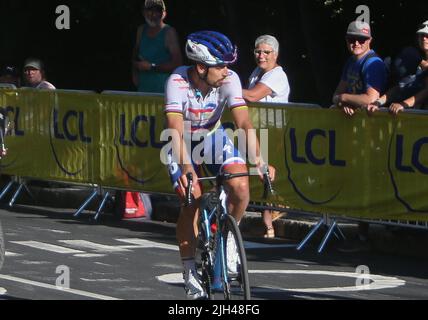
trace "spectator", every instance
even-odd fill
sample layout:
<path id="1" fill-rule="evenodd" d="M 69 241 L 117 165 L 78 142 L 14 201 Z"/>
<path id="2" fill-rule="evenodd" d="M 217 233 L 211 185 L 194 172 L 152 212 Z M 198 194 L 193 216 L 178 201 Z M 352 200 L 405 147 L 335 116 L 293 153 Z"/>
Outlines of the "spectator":
<path id="1" fill-rule="evenodd" d="M 377 100 L 384 92 L 386 88 L 387 76 L 387 70 L 384 62 L 376 54 L 371 48 L 372 37 L 370 25 L 364 22 L 354 21 L 349 25 L 346 36 L 346 40 L 349 51 L 352 55 L 346 64 L 344 68 L 341 80 L 336 90 L 333 99 L 334 106 L 341 108 L 346 114 L 350 116 L 354 115 L 356 109 L 363 108 Z"/>
<path id="2" fill-rule="evenodd" d="M 279 43 L 275 37 L 268 35 L 263 35 L 256 39 L 254 53 L 257 66 L 251 75 L 249 81 L 249 90 L 243 90 L 243 95 L 244 99 L 250 102 L 288 103 L 290 92 L 290 88 L 287 76 L 282 67 L 278 64 L 279 48 Z M 285 214 L 277 211 L 265 210 L 262 215 L 266 230 L 265 238 L 274 238 L 275 234 L 273 226 L 273 222 L 281 217 Z"/>
<path id="3" fill-rule="evenodd" d="M 31 87 L 37 89 L 56 90 L 55 86 L 46 80 L 46 76 L 44 64 L 41 60 L 34 58 L 28 58 L 24 63 L 24 86 Z"/>
<path id="4" fill-rule="evenodd" d="M 348 49 L 352 56 L 349 59 L 344 68 L 342 76 L 333 98 L 334 106 L 342 109 L 346 115 L 353 116 L 358 108 L 365 108 L 370 104 L 376 101 L 385 91 L 387 84 L 387 70 L 384 62 L 376 54 L 371 48 L 372 38 L 372 34 L 370 25 L 364 22 L 354 21 L 349 24 L 346 36 L 346 41 Z M 368 242 L 369 224 L 361 221 L 358 225 L 358 235 L 356 241 L 350 241 L 344 244 L 340 251 L 348 252 L 368 250 Z"/>
<path id="5" fill-rule="evenodd" d="M 13 66 L 6 66 L 1 70 L 0 77 L 0 84 L 9 84 L 14 86 L 17 88 L 21 87 L 20 86 L 20 77 L 19 73 L 15 67 Z"/>
<path id="6" fill-rule="evenodd" d="M 389 111 L 395 115 L 406 109 L 413 108 L 423 108 L 428 99 L 428 21 L 421 26 L 417 32 L 419 45 L 420 49 L 424 52 L 424 60 L 419 54 L 415 48 L 407 48 L 403 49 L 395 60 L 392 66 L 392 74 L 398 79 L 397 84 L 384 95 L 373 103 L 368 106 L 368 112 L 376 112 L 380 107 L 389 106 Z"/>
<path id="7" fill-rule="evenodd" d="M 182 64 L 182 57 L 177 34 L 175 29 L 163 22 L 167 15 L 166 8 L 163 0 L 146 0 L 142 9 L 146 23 L 138 27 L 136 43 L 133 54 L 133 81 L 139 92 L 156 93 L 164 93 L 164 89 L 165 83 L 172 71 Z"/>
<path id="8" fill-rule="evenodd" d="M 139 92 L 152 93 L 164 93 L 165 84 L 172 71 L 182 64 L 182 55 L 179 44 L 177 33 L 174 28 L 163 22 L 167 15 L 165 4 L 163 0 L 145 0 L 142 10 L 146 23 L 138 27 L 137 34 L 136 43 L 133 54 L 133 81 Z M 150 203 L 150 196 L 141 192 L 140 196 L 146 203 Z M 120 197 L 118 197 L 119 201 L 123 201 Z M 138 198 L 135 194 L 133 198 Z M 125 200 L 125 196 L 121 197 Z"/>
<path id="9" fill-rule="evenodd" d="M 427 19 L 421 26 L 417 33 L 419 37 L 419 42 L 420 40 L 421 35 L 426 35 L 427 31 L 428 21 Z M 428 68 L 428 60 L 427 58 L 421 61 L 420 67 L 425 70 L 427 70 Z M 425 56 L 427 57 L 427 48 L 425 44 L 423 51 L 425 52 Z M 424 39 L 425 43 L 426 43 L 426 38 Z"/>

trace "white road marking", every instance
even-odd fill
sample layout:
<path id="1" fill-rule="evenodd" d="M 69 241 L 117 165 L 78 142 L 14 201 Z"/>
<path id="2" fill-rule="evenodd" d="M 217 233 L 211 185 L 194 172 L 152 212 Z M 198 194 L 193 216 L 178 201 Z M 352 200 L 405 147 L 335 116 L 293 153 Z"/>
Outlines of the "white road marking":
<path id="1" fill-rule="evenodd" d="M 78 254 L 74 255 L 74 257 L 81 258 L 99 258 L 104 257 L 107 255 L 105 254 L 95 254 L 85 253 L 87 254 L 83 253 L 85 254 Z"/>
<path id="2" fill-rule="evenodd" d="M 41 231 L 45 231 L 54 233 L 63 234 L 70 234 L 71 232 L 59 230 L 51 229 L 47 229 L 39 227 L 32 227 L 33 229 Z"/>
<path id="3" fill-rule="evenodd" d="M 129 252 L 130 250 L 116 246 L 104 245 L 84 240 L 59 240 L 59 242 L 75 247 L 94 250 L 100 252 Z"/>
<path id="4" fill-rule="evenodd" d="M 315 288 L 291 288 L 287 289 L 269 286 L 265 286 L 251 289 L 251 291 L 259 293 L 277 291 L 293 292 L 308 293 L 321 293 L 344 292 L 366 291 L 373 290 L 378 290 L 396 288 L 405 285 L 406 281 L 396 278 L 370 274 L 364 275 L 373 282 L 368 285 L 358 286 L 337 287 Z M 318 275 L 338 277 L 348 277 L 358 279 L 362 274 L 347 272 L 336 272 L 312 270 L 250 270 L 249 274 L 295 274 Z M 183 284 L 182 273 L 173 273 L 155 277 L 162 282 L 172 284 Z"/>
<path id="5" fill-rule="evenodd" d="M 15 252 L 6 251 L 5 254 L 6 257 L 17 257 L 22 256 L 22 254 L 14 253 Z"/>
<path id="6" fill-rule="evenodd" d="M 121 299 L 103 295 L 101 295 L 85 291 L 73 289 L 65 289 L 52 285 L 34 281 L 24 279 L 11 276 L 3 275 L 0 274 L 0 279 L 21 283 L 33 286 L 40 287 L 47 289 L 59 291 L 66 293 L 68 293 L 101 300 L 123 300 Z"/>
<path id="7" fill-rule="evenodd" d="M 38 249 L 56 253 L 67 254 L 75 254 L 84 253 L 84 251 L 76 250 L 64 247 L 40 242 L 36 241 L 11 241 L 11 243 L 13 243 Z"/>
<path id="8" fill-rule="evenodd" d="M 51 262 L 43 261 L 31 261 L 25 260 L 23 261 L 17 261 L 20 263 L 26 265 L 44 265 L 51 264 Z"/>
<path id="9" fill-rule="evenodd" d="M 157 248 L 175 251 L 179 251 L 178 246 L 176 245 L 171 245 L 160 243 L 155 242 L 147 240 L 135 238 L 134 239 L 130 238 L 131 239 L 115 239 L 115 240 L 120 242 L 129 243 L 135 246 L 129 247 L 131 246 L 120 246 L 123 248 Z"/>
<path id="10" fill-rule="evenodd" d="M 115 283 L 119 283 L 130 282 L 130 280 L 122 279 L 121 278 L 117 279 L 94 279 L 80 278 L 80 280 L 87 282 L 104 282 Z"/>

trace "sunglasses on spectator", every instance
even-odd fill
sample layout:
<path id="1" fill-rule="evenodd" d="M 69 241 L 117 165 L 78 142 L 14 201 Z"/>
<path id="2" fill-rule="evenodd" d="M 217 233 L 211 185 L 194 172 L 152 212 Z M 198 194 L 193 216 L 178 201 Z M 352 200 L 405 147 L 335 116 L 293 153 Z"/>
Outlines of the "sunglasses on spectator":
<path id="1" fill-rule="evenodd" d="M 347 42 L 349 43 L 353 43 L 358 42 L 360 44 L 364 44 L 368 39 L 369 38 L 359 37 L 346 37 Z"/>
<path id="2" fill-rule="evenodd" d="M 262 53 L 266 55 L 268 55 L 272 53 L 274 51 L 272 50 L 254 50 L 254 54 L 257 55 L 261 55 Z"/>

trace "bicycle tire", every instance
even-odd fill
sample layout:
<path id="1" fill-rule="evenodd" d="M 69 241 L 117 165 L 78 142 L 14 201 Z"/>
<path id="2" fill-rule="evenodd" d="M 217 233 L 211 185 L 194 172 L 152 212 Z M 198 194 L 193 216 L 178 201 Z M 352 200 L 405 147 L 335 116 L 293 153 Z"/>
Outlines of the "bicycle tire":
<path id="1" fill-rule="evenodd" d="M 0 272 L 1 270 L 4 262 L 5 256 L 5 243 L 2 228 L 1 221 L 0 223 Z"/>
<path id="2" fill-rule="evenodd" d="M 231 215 L 227 215 L 223 225 L 222 233 L 224 240 L 224 247 L 225 259 L 227 256 L 227 237 L 232 235 L 234 239 L 239 259 L 238 276 L 233 278 L 227 272 L 228 276 L 227 282 L 224 278 L 224 295 L 226 300 L 236 300 L 240 299 L 245 300 L 251 300 L 251 295 L 247 261 L 242 235 L 235 219 Z"/>
<path id="3" fill-rule="evenodd" d="M 198 272 L 200 276 L 203 286 L 208 296 L 208 300 L 214 300 L 214 294 L 212 290 L 212 286 L 213 268 L 211 250 L 211 242 L 209 242 L 213 240 L 207 238 L 207 232 L 206 227 L 202 218 L 202 214 L 204 210 L 210 211 L 212 208 L 212 200 L 215 195 L 211 193 L 203 195 L 201 200 L 200 211 L 200 216 L 198 220 L 198 231 L 199 229 L 198 244 L 197 255 L 201 263 L 197 263 Z"/>

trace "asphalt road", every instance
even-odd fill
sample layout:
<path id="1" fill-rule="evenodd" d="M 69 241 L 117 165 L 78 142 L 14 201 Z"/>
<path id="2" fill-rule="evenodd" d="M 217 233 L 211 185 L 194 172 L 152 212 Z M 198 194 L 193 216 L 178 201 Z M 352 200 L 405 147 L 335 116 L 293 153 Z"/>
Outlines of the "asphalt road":
<path id="1" fill-rule="evenodd" d="M 91 222 L 88 214 L 73 220 L 70 211 L 44 208 L 20 207 L 12 211 L 0 210 L 0 215 L 6 242 L 6 259 L 0 274 L 0 299 L 63 300 L 181 300 L 185 298 L 181 283 L 181 268 L 178 250 L 175 241 L 175 225 L 150 221 L 128 222 L 117 222 L 104 215 L 98 223 Z M 282 240 L 266 243 L 261 239 L 246 239 L 253 299 L 260 300 L 331 300 L 428 299 L 428 264 L 426 260 L 384 255 L 374 252 L 363 254 L 345 254 L 330 248 L 320 256 L 313 247 L 301 252 L 297 252 L 293 243 Z"/>

